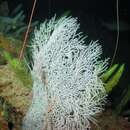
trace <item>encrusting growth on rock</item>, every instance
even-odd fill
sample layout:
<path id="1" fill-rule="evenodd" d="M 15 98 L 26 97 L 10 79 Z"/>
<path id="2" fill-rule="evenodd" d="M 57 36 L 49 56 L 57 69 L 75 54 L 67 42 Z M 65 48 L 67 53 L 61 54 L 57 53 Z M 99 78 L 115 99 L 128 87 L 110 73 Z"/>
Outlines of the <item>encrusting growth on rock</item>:
<path id="1" fill-rule="evenodd" d="M 33 67 L 31 71 L 32 76 L 33 80 L 33 94 L 32 103 L 23 121 L 23 130 L 76 130 L 83 130 L 90 129 L 90 121 L 95 123 L 94 115 L 102 111 L 103 110 L 103 106 L 106 100 L 106 92 L 102 82 L 100 76 L 106 69 L 108 64 L 108 60 L 101 60 L 102 51 L 101 47 L 98 43 L 98 41 L 91 41 L 90 45 L 85 45 L 86 38 L 79 30 L 79 25 L 76 18 L 68 17 L 62 17 L 57 20 L 54 16 L 50 21 L 46 21 L 40 25 L 39 29 L 35 29 L 34 34 L 34 38 L 32 39 L 32 43 L 30 47 L 32 51 Z"/>

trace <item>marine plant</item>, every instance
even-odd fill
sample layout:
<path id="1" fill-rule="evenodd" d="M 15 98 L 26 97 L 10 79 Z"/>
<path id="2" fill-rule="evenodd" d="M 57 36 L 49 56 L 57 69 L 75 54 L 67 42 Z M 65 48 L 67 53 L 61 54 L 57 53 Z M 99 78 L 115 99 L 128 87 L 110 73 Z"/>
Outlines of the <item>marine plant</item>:
<path id="1" fill-rule="evenodd" d="M 109 68 L 104 74 L 103 72 L 102 79 L 102 80 L 105 84 L 105 88 L 108 95 L 112 93 L 114 89 L 115 90 L 118 91 L 119 87 L 117 86 L 119 86 L 119 82 L 124 72 L 125 66 L 124 64 L 120 65 L 119 64 L 115 64 Z M 115 99 L 119 98 L 118 99 L 118 100 L 117 104 L 116 102 L 112 103 L 114 104 L 114 108 L 112 109 L 113 113 L 114 116 L 119 117 L 119 115 L 124 114 L 122 113 L 126 113 L 127 117 L 128 116 L 130 115 L 129 112 L 126 112 L 128 111 L 123 109 L 128 105 L 128 103 L 130 100 L 130 87 L 129 85 L 124 87 L 123 88 L 121 94 L 120 92 L 120 97 L 112 97 Z"/>
<path id="2" fill-rule="evenodd" d="M 39 130 L 43 129 L 52 130 L 50 129 L 59 130 L 75 130 L 73 129 L 83 130 L 90 129 L 90 122 L 96 123 L 94 116 L 103 110 L 103 107 L 106 101 L 106 92 L 102 81 L 101 76 L 106 69 L 108 64 L 108 59 L 102 61 L 100 57 L 102 53 L 101 45 L 99 45 L 98 41 L 91 41 L 90 45 L 85 45 L 86 40 L 87 40 L 79 30 L 79 25 L 76 18 L 68 17 L 62 17 L 57 20 L 54 16 L 50 21 L 46 21 L 40 25 L 39 29 L 35 29 L 34 34 L 34 38 L 32 39 L 32 43 L 30 47 L 32 54 L 32 66 L 31 73 L 33 81 L 33 94 L 32 103 L 24 119 L 23 124 L 23 130 Z"/>
<path id="3" fill-rule="evenodd" d="M 128 104 L 130 100 L 130 85 L 127 86 L 129 87 L 125 87 L 125 88 L 121 94 L 121 98 L 117 105 L 116 106 L 114 111 L 116 116 L 120 115 L 121 114 L 128 117 L 130 117 L 130 113 L 129 110 L 124 110 L 124 109 Z M 125 114 L 123 114 L 123 113 L 124 113 Z"/>
<path id="4" fill-rule="evenodd" d="M 6 59 L 7 63 L 7 64 L 11 70 L 15 73 L 15 75 L 23 84 L 23 85 L 29 89 L 31 89 L 32 81 L 31 76 L 27 68 L 28 68 L 26 63 L 25 60 L 21 60 L 21 62 L 18 58 L 14 58 L 9 52 L 4 51 L 3 53 L 3 57 Z"/>
<path id="5" fill-rule="evenodd" d="M 18 58 L 20 50 L 21 50 L 23 38 L 24 38 L 25 32 L 27 28 L 27 23 L 25 22 L 25 18 L 24 11 L 22 9 L 22 4 L 19 4 L 15 9 L 6 16 L 0 16 L 0 64 L 5 64 L 6 61 L 5 60 L 3 56 L 1 55 L 3 55 L 3 51 L 7 51 L 8 52 L 16 58 Z M 30 31 L 32 31 L 34 26 L 38 24 L 38 21 L 35 21 L 30 24 L 29 32 Z M 26 42 L 28 42 L 27 40 Z"/>
<path id="6" fill-rule="evenodd" d="M 21 38 L 20 39 L 24 37 L 23 34 L 26 30 L 27 29 L 27 25 L 25 21 L 25 17 L 24 12 L 22 9 L 22 5 L 20 5 L 22 4 L 18 5 L 12 12 L 11 11 L 9 16 L 0 16 L 0 33 L 1 33 L 7 36 L 12 36 L 17 38 Z M 31 26 L 32 27 L 38 24 L 38 21 L 36 21 L 32 23 Z"/>
<path id="7" fill-rule="evenodd" d="M 124 64 L 119 67 L 119 64 L 115 64 L 107 70 L 102 76 L 102 79 L 105 84 L 105 88 L 108 94 L 111 93 L 115 86 L 116 87 L 117 86 L 122 75 L 124 71 Z M 117 68 L 117 72 L 116 70 Z"/>

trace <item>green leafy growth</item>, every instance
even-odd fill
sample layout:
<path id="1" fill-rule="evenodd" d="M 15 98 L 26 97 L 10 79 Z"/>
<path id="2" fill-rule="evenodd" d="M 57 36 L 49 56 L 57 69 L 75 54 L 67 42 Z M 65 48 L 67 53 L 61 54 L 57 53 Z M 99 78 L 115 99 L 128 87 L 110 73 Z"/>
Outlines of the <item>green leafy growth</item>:
<path id="1" fill-rule="evenodd" d="M 123 109 L 126 105 L 130 99 L 130 86 L 128 86 L 127 91 L 123 97 L 118 105 L 116 106 L 114 114 L 115 113 L 117 115 L 119 115 L 122 111 Z M 124 91 L 126 91 L 125 89 Z"/>
<path id="2" fill-rule="evenodd" d="M 68 16 L 72 13 L 70 12 L 72 11 L 68 10 L 62 14 L 61 17 Z"/>
<path id="3" fill-rule="evenodd" d="M 27 28 L 27 26 L 25 22 L 25 18 L 24 11 L 22 9 L 22 4 L 19 5 L 14 9 L 15 10 L 9 13 L 11 15 L 9 16 L 0 16 L 0 32 L 4 34 L 4 35 L 11 36 L 18 38 L 20 38 L 20 39 L 24 37 L 21 37 L 26 30 Z M 39 23 L 37 20 L 36 22 L 32 22 L 30 32 L 32 28 Z"/>
<path id="4" fill-rule="evenodd" d="M 21 81 L 22 81 L 23 85 L 28 88 L 30 89 L 32 85 L 32 81 L 31 76 L 27 69 L 27 67 L 24 61 L 22 60 L 17 59 L 19 58 L 12 58 L 12 57 L 8 52 L 4 52 L 4 54 L 3 54 L 8 63 L 9 67 L 13 70 L 17 78 Z"/>
<path id="5" fill-rule="evenodd" d="M 19 13 L 19 12 L 22 8 L 22 4 L 20 4 L 17 6 L 16 7 L 11 13 L 11 15 L 15 15 L 15 14 Z"/>
<path id="6" fill-rule="evenodd" d="M 102 76 L 103 83 L 104 82 L 106 82 L 111 76 L 115 71 L 119 65 L 120 64 L 116 64 L 114 65 L 105 72 Z"/>
<path id="7" fill-rule="evenodd" d="M 58 17 L 57 16 L 57 20 L 61 18 L 62 17 L 68 16 L 72 13 L 70 12 L 72 11 L 68 10 L 66 11 Z"/>
<path id="8" fill-rule="evenodd" d="M 124 64 L 120 66 L 118 70 L 115 72 L 115 71 L 119 65 L 117 64 L 116 64 L 110 68 L 104 75 L 103 73 L 102 79 L 103 81 L 107 81 L 105 84 L 105 86 L 107 93 L 110 93 L 113 89 L 118 83 L 122 75 L 124 70 L 124 66 L 126 66 Z M 115 74 L 112 73 L 116 72 L 115 73 Z"/>

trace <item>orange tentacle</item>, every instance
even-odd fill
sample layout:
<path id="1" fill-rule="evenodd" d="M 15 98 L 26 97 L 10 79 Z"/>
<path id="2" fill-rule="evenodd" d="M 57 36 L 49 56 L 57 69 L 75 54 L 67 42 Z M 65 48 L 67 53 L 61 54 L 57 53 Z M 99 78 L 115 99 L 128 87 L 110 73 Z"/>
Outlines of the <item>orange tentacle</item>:
<path id="1" fill-rule="evenodd" d="M 29 20 L 29 21 L 26 33 L 25 34 L 25 35 L 22 48 L 20 52 L 19 59 L 22 59 L 24 54 L 24 51 L 27 45 L 27 41 L 28 35 L 30 28 L 32 20 L 32 19 L 34 12 L 37 0 L 34 0 L 34 1 L 31 13 Z"/>

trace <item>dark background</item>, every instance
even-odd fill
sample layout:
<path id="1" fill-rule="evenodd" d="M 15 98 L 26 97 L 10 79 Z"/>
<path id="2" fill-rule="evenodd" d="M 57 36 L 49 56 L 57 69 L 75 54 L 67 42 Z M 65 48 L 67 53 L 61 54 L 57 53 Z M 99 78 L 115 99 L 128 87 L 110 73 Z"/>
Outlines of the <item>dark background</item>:
<path id="1" fill-rule="evenodd" d="M 116 25 L 116 0 L 37 0 L 35 11 L 33 18 L 33 20 L 38 20 L 42 22 L 43 21 L 47 18 L 51 18 L 55 13 L 58 16 L 62 15 L 65 11 L 71 11 L 71 15 L 75 17 L 78 17 L 79 22 L 81 25 L 81 31 L 88 35 L 89 39 L 96 40 L 98 39 L 100 43 L 103 47 L 103 56 L 106 57 L 110 57 L 110 63 L 112 58 L 116 44 L 116 40 L 117 32 L 116 30 L 111 30 L 104 26 L 103 23 L 110 23 L 114 22 Z M 128 30 L 120 31 L 119 44 L 116 56 L 114 63 L 118 63 L 121 64 L 125 63 L 125 71 L 123 76 L 120 81 L 120 86 L 124 87 L 128 86 L 128 83 L 130 86 L 130 62 L 129 64 L 130 58 L 130 46 L 129 48 L 130 40 L 130 12 L 129 0 L 119 0 L 119 13 L 120 21 L 126 22 L 128 26 Z M 23 5 L 23 9 L 26 15 L 26 20 L 24 21 L 28 22 L 30 16 L 33 3 L 33 0 L 8 0 L 10 10 L 13 10 L 20 3 L 24 4 Z"/>
<path id="2" fill-rule="evenodd" d="M 71 11 L 71 15 L 78 18 L 81 25 L 81 30 L 85 33 L 87 34 L 90 39 L 96 40 L 98 39 L 103 46 L 104 54 L 108 57 L 112 57 L 115 48 L 116 40 L 116 35 L 117 35 L 116 31 L 114 31 L 110 30 L 103 26 L 102 22 L 108 23 L 112 23 L 113 21 L 116 25 L 116 0 L 37 0 L 37 2 L 33 19 L 34 20 L 44 21 L 46 18 L 50 18 L 56 14 L 58 16 L 62 15 L 65 11 Z M 125 63 L 129 63 L 129 52 L 130 50 L 129 45 L 130 37 L 129 39 L 129 34 L 130 30 L 125 30 L 127 31 L 121 31 L 120 34 L 119 44 L 117 54 L 115 61 L 115 63 Z M 34 0 L 8 0 L 10 10 L 13 10 L 19 3 L 23 3 L 23 8 L 26 15 L 26 23 L 27 21 L 28 23 L 32 7 L 33 1 Z M 124 21 L 128 24 L 130 29 L 130 16 L 129 12 L 130 12 L 129 4 L 129 0 L 119 0 L 119 11 L 120 21 Z M 127 68 L 127 64 L 126 65 Z"/>

